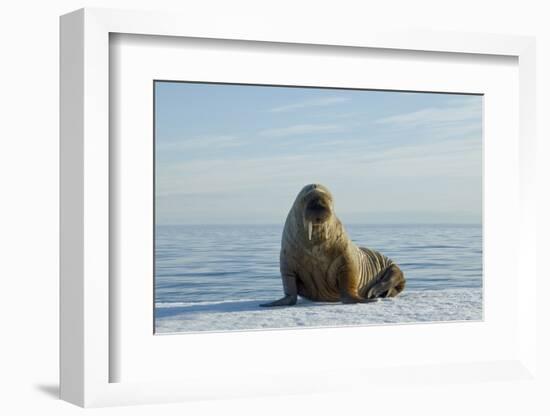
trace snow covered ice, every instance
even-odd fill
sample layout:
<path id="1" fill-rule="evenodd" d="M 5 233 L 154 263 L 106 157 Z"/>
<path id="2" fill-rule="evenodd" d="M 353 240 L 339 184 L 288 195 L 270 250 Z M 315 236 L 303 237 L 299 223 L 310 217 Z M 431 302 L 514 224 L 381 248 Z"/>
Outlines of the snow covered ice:
<path id="1" fill-rule="evenodd" d="M 263 308 L 258 306 L 265 299 L 186 303 L 164 305 L 158 303 L 156 313 L 156 333 L 170 333 L 188 331 L 216 331 L 279 328 L 334 326 L 345 326 L 423 322 L 482 320 L 482 289 L 448 289 L 441 290 L 405 291 L 396 298 L 382 299 L 375 303 L 356 304 L 326 303 L 311 302 L 300 298 L 296 306 L 290 307 Z"/>

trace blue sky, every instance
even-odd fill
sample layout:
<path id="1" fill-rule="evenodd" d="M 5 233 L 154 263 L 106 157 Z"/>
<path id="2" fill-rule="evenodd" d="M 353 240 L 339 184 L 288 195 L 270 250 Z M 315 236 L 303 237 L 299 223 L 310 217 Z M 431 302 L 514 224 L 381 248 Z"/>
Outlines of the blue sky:
<path id="1" fill-rule="evenodd" d="M 333 192 L 337 215 L 346 223 L 480 223 L 482 191 L 482 96 L 465 95 L 237 85 L 155 82 L 156 115 L 156 224 L 194 224 L 283 223 L 299 189 L 309 183 L 322 183 Z"/>

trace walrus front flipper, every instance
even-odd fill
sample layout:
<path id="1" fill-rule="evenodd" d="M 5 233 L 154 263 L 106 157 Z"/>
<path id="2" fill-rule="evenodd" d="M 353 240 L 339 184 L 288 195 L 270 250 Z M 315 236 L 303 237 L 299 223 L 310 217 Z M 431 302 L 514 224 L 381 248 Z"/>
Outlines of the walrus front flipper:
<path id="1" fill-rule="evenodd" d="M 265 307 L 288 306 L 292 306 L 296 304 L 297 300 L 297 296 L 295 295 L 285 295 L 284 297 L 278 300 L 269 303 L 261 304 L 258 306 Z"/>
<path id="2" fill-rule="evenodd" d="M 281 257 L 280 267 L 281 269 L 281 274 L 283 285 L 283 289 L 285 296 L 279 300 L 259 305 L 262 307 L 291 306 L 295 305 L 297 301 L 297 294 L 298 296 L 297 286 L 296 275 L 290 271 L 289 272 L 287 264 L 283 257 Z"/>

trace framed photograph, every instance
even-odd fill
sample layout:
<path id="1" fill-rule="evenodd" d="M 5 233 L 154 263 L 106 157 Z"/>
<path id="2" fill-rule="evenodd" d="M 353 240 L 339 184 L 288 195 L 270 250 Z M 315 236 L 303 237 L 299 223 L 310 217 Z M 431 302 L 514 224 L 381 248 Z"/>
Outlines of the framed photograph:
<path id="1" fill-rule="evenodd" d="M 158 80 L 154 82 L 155 210 L 155 333 L 217 331 L 418 322 L 482 320 L 482 94 L 441 93 L 192 82 Z M 383 299 L 378 305 L 366 304 Z"/>
<path id="2" fill-rule="evenodd" d="M 185 16 L 86 8 L 61 17 L 61 398 L 84 407 L 291 393 L 307 393 L 367 388 L 372 392 L 399 378 L 402 388 L 420 383 L 463 380 L 473 383 L 490 380 L 520 381 L 532 378 L 535 370 L 536 263 L 534 259 L 535 231 L 532 181 L 534 177 L 534 40 L 526 37 L 439 33 L 365 33 L 358 36 L 327 31 L 303 33 L 267 25 L 233 31 L 230 24 L 204 27 Z"/>

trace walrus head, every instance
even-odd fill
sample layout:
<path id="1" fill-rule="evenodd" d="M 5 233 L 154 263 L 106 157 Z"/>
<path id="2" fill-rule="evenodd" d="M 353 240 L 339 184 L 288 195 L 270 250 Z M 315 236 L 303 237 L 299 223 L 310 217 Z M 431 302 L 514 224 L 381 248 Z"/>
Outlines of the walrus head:
<path id="1" fill-rule="evenodd" d="M 308 240 L 311 241 L 314 235 L 326 239 L 328 238 L 328 234 L 334 219 L 333 200 L 331 193 L 325 186 L 318 184 L 311 184 L 305 186 L 298 195 L 295 207 L 301 215 L 304 229 L 307 233 Z"/>

